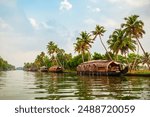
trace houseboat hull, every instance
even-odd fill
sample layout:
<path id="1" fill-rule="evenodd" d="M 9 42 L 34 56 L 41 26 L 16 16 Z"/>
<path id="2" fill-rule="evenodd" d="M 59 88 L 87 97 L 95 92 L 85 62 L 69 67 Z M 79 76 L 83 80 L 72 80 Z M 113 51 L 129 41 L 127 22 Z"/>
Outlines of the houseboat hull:
<path id="1" fill-rule="evenodd" d="M 40 67 L 39 71 L 42 72 L 48 72 L 48 68 L 44 66 L 43 66 L 41 67 Z"/>
<path id="2" fill-rule="evenodd" d="M 128 67 L 123 68 L 125 69 L 122 68 L 120 63 L 114 61 L 102 60 L 92 60 L 94 61 L 90 61 L 82 63 L 81 64 L 77 66 L 77 74 L 82 75 L 89 75 L 104 76 L 118 76 L 126 74 L 128 71 Z"/>
<path id="3" fill-rule="evenodd" d="M 58 73 L 63 73 L 63 68 L 59 66 L 53 66 L 49 68 L 49 72 Z"/>
<path id="4" fill-rule="evenodd" d="M 45 70 L 38 70 L 41 72 L 48 72 L 48 69 L 43 69 Z"/>
<path id="5" fill-rule="evenodd" d="M 83 75 L 96 76 L 119 76 L 124 75 L 120 72 L 77 72 L 78 75 Z"/>

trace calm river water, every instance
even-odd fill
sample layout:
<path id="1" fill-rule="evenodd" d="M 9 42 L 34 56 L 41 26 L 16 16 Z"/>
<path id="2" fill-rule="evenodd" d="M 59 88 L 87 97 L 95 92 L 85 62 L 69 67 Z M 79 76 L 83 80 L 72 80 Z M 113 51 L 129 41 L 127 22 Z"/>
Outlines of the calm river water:
<path id="1" fill-rule="evenodd" d="M 84 99 L 85 100 L 106 99 L 141 99 L 150 99 L 150 78 L 146 77 L 117 77 L 87 76 L 77 76 L 76 74 L 72 74 L 64 73 L 66 74 L 44 73 L 32 72 L 18 71 L 14 71 L 0 72 L 0 99 L 3 100 L 3 99 L 8 100 L 6 99 L 17 100 L 41 99 L 58 100 L 80 100 Z"/>

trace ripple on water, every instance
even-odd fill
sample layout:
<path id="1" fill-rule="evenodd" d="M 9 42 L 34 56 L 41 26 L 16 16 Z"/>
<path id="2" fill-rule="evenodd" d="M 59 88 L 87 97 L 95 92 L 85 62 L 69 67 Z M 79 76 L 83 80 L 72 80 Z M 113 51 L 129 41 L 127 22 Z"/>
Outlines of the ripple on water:
<path id="1" fill-rule="evenodd" d="M 121 100 L 128 99 L 150 99 L 150 79 L 148 78 L 136 77 L 105 77 L 99 76 L 101 77 L 87 76 L 76 76 L 76 74 L 61 74 L 43 73 L 33 72 L 15 71 L 11 71 L 9 72 L 5 72 L 2 74 L 0 74 L 0 99 L 34 99 L 63 100 L 67 99 L 72 100 L 85 100 L 110 99 L 123 99 Z"/>

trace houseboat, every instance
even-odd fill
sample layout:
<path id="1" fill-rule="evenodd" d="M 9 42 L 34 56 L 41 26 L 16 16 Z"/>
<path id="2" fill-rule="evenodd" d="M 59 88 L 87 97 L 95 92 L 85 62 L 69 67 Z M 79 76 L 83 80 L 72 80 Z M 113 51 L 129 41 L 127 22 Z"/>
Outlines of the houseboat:
<path id="1" fill-rule="evenodd" d="M 59 66 L 53 66 L 49 68 L 49 72 L 51 72 L 62 73 L 63 72 L 63 68 Z"/>
<path id="2" fill-rule="evenodd" d="M 43 67 L 40 67 L 39 71 L 42 72 L 48 72 L 48 68 L 45 66 L 41 66 Z"/>
<path id="3" fill-rule="evenodd" d="M 112 76 L 117 76 L 122 75 L 128 72 L 128 67 L 126 67 L 123 69 L 122 65 L 119 63 L 114 61 L 106 60 L 92 60 L 94 61 L 89 61 L 82 63 L 81 64 L 77 66 L 77 74 L 84 75 L 97 75 Z"/>

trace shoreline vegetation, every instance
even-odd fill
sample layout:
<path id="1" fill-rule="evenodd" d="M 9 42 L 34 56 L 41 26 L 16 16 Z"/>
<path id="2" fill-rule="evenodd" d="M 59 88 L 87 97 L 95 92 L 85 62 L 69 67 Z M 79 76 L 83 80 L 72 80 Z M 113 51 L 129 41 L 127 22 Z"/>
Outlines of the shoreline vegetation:
<path id="1" fill-rule="evenodd" d="M 26 62 L 28 63 L 24 63 L 24 70 L 31 69 L 35 69 L 39 70 L 40 67 L 44 66 L 48 68 L 55 65 L 62 67 L 64 70 L 64 72 L 72 71 L 76 71 L 76 67 L 80 64 L 87 61 L 94 60 L 112 60 L 120 63 L 125 66 L 129 66 L 129 71 L 127 75 L 140 75 L 138 74 L 145 75 L 150 75 L 150 53 L 145 51 L 141 43 L 140 44 L 140 39 L 142 39 L 145 32 L 143 28 L 144 24 L 142 20 L 140 20 L 138 15 L 132 15 L 124 18 L 125 23 L 122 23 L 119 29 L 115 29 L 112 33 L 107 40 L 108 47 L 107 49 L 105 45 L 103 42 L 102 37 L 106 31 L 104 27 L 100 25 L 96 25 L 95 29 L 91 32 L 83 31 L 80 34 L 76 39 L 76 42 L 73 44 L 74 48 L 74 52 L 78 52 L 78 55 L 74 56 L 70 53 L 66 53 L 64 49 L 58 47 L 58 46 L 55 42 L 51 41 L 47 44 L 47 55 L 43 52 L 40 53 L 32 63 Z M 100 42 L 100 46 L 102 46 L 106 52 L 105 54 L 100 54 L 102 53 L 95 52 L 91 55 L 90 50 L 96 39 L 99 39 Z M 143 50 L 143 55 L 139 55 L 139 49 Z M 145 73 L 144 70 L 148 70 Z"/>
<path id="2" fill-rule="evenodd" d="M 0 71 L 3 71 L 14 70 L 15 68 L 16 67 L 10 64 L 0 56 Z"/>

